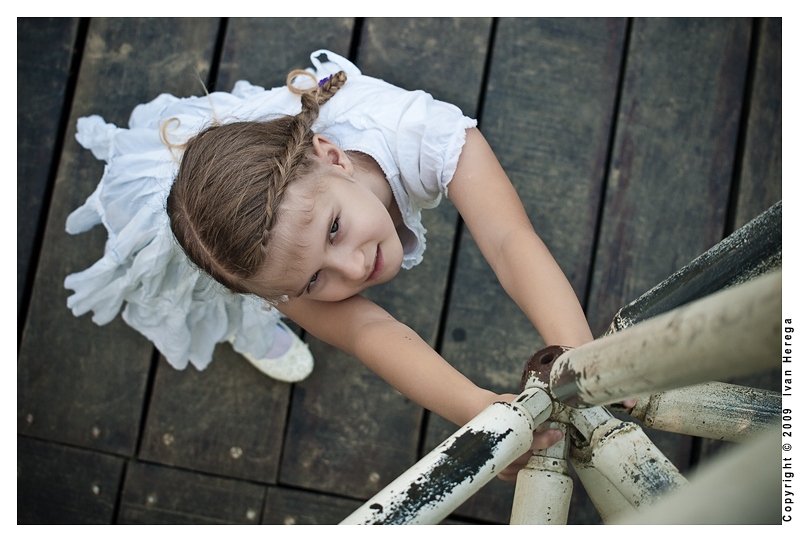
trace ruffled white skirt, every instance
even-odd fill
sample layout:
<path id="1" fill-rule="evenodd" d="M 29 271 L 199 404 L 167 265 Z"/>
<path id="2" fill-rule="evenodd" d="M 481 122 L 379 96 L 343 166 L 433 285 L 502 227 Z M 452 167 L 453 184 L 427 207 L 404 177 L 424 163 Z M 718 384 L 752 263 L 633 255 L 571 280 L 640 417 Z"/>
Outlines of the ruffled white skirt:
<path id="1" fill-rule="evenodd" d="M 121 310 L 125 322 L 151 340 L 172 366 L 182 370 L 190 363 L 201 370 L 209 364 L 216 344 L 232 338 L 235 351 L 261 359 L 272 346 L 274 325 L 282 315 L 254 295 L 233 294 L 195 267 L 187 258 L 172 236 L 166 211 L 166 199 L 178 168 L 178 159 L 160 139 L 160 127 L 171 119 L 179 119 L 169 125 L 168 138 L 173 143 L 180 143 L 215 120 L 254 119 L 275 115 L 296 114 L 299 110 L 299 100 L 284 87 L 268 90 L 239 81 L 231 93 L 215 92 L 208 96 L 180 99 L 165 93 L 133 110 L 128 129 L 119 128 L 96 115 L 79 119 L 76 140 L 106 164 L 103 177 L 87 202 L 68 216 L 66 230 L 75 235 L 102 223 L 108 233 L 104 256 L 88 269 L 67 276 L 64 285 L 75 293 L 68 297 L 67 304 L 76 316 L 92 311 L 94 322 L 101 325 L 111 322 Z M 312 55 L 318 77 L 324 77 L 338 66 L 326 71 Z M 350 63 L 330 52 L 325 52 L 340 62 Z"/>

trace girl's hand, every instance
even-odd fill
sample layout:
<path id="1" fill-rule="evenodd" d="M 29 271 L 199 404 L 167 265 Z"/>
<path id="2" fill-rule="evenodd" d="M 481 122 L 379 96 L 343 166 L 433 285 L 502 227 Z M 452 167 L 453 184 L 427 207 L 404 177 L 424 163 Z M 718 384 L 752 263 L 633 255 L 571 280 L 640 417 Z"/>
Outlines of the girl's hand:
<path id="1" fill-rule="evenodd" d="M 543 431 L 535 431 L 531 450 L 540 450 L 548 448 L 556 443 L 565 436 L 560 430 L 554 429 L 548 429 Z M 515 482 L 518 472 L 527 465 L 528 460 L 531 456 L 531 452 L 527 452 L 521 456 L 499 473 L 497 477 L 502 481 Z"/>
<path id="2" fill-rule="evenodd" d="M 564 437 L 563 432 L 556 429 L 544 429 L 540 431 L 537 429 L 533 434 L 533 442 L 531 446 L 531 451 L 548 449 Z M 532 454 L 530 450 L 518 458 L 496 476 L 502 481 L 515 482 L 519 471 L 524 468 Z M 502 401 L 511 402 L 516 396 L 512 394 L 503 394 L 497 400 Z M 634 407 L 637 400 L 634 398 L 622 402 L 625 407 L 630 408 Z"/>

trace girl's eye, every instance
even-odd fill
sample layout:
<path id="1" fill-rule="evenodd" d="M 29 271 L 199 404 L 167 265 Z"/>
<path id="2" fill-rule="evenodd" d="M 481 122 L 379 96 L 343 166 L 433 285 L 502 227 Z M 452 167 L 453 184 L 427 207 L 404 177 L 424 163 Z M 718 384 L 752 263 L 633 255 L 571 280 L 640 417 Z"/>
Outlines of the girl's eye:
<path id="1" fill-rule="evenodd" d="M 329 235 L 329 240 L 332 241 L 335 237 L 339 229 L 339 220 L 337 217 L 333 223 L 330 230 Z"/>
<path id="2" fill-rule="evenodd" d="M 336 236 L 339 230 L 339 218 L 336 218 L 332 224 L 328 236 L 331 243 Z M 305 291 L 310 293 L 314 285 L 318 278 L 319 272 L 313 273 L 313 275 Z"/>
<path id="3" fill-rule="evenodd" d="M 312 288 L 318 277 L 318 272 L 314 273 L 307 287 L 306 292 L 310 292 Z"/>

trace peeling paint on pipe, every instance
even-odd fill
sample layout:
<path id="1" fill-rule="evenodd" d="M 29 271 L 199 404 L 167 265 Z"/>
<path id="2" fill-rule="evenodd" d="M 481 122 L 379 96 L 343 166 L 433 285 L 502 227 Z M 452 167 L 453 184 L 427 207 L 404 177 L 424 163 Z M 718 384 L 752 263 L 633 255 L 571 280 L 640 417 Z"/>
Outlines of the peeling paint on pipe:
<path id="1" fill-rule="evenodd" d="M 638 323 L 731 286 L 743 283 L 763 274 L 780 268 L 782 260 L 782 202 L 781 200 L 748 223 L 619 311 L 614 318 L 607 334 L 617 332 Z"/>
<path id="2" fill-rule="evenodd" d="M 574 446 L 570 448 L 569 457 L 570 462 L 604 523 L 610 524 L 637 511 L 620 492 L 593 464 L 592 451 L 587 447 L 578 448 Z"/>
<path id="3" fill-rule="evenodd" d="M 548 418 L 552 410 L 552 403 L 549 395 L 541 389 L 532 388 L 521 394 L 512 403 L 498 402 L 490 406 L 344 520 L 340 524 L 437 524 L 518 457 L 531 448 L 533 430 Z"/>
<path id="4" fill-rule="evenodd" d="M 677 469 L 660 451 L 636 424 L 612 419 L 598 426 L 593 435 L 589 446 L 592 458 L 592 464 L 619 492 L 635 509 L 651 506 L 665 495 L 687 484 L 686 480 Z"/>
<path id="5" fill-rule="evenodd" d="M 776 452 L 780 446 L 780 427 L 775 427 L 713 460 L 710 464 L 690 477 L 690 485 L 666 497 L 653 507 L 621 518 L 615 521 L 620 524 L 651 525 L 667 525 L 780 524 L 782 511 L 781 472 L 776 466 Z"/>
<path id="6" fill-rule="evenodd" d="M 764 431 L 780 420 L 781 400 L 780 393 L 720 382 L 711 382 L 658 393 L 646 398 L 640 398 L 629 414 L 650 428 L 725 441 L 740 442 L 748 440 L 754 435 Z"/>

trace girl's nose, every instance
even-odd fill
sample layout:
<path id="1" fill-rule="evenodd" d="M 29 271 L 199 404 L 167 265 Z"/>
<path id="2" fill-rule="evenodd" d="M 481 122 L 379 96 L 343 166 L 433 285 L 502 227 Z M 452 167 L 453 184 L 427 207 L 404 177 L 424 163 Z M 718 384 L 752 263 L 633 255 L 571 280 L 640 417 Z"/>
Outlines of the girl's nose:
<path id="1" fill-rule="evenodd" d="M 346 249 L 343 246 L 343 250 L 337 254 L 337 267 L 342 277 L 352 281 L 359 281 L 366 278 L 367 272 L 364 252 L 358 249 L 354 249 L 350 248 Z"/>

